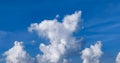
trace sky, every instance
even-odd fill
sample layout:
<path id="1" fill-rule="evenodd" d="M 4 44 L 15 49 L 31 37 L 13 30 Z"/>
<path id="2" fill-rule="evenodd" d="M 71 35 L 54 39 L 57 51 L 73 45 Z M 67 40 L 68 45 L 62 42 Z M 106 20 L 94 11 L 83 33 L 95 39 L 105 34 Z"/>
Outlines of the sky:
<path id="1" fill-rule="evenodd" d="M 20 61 L 25 60 L 23 63 L 30 63 L 27 61 L 31 60 L 32 63 L 67 63 L 116 63 L 120 63 L 120 60 L 115 60 L 120 57 L 118 53 L 120 52 L 120 39 L 119 41 L 120 35 L 120 1 L 118 0 L 98 0 L 100 1 L 94 0 L 43 0 L 0 0 L 0 62 L 3 63 L 10 63 L 10 61 L 13 63 L 21 63 Z M 17 58 L 18 57 L 23 59 L 17 60 L 12 60 Z M 17 47 L 19 49 L 18 54 L 13 51 L 17 51 Z M 48 58 L 47 55 L 49 56 L 50 54 L 51 58 Z M 26 57 L 23 57 L 19 54 L 24 54 L 22 55 Z M 95 55 L 95 58 L 90 55 Z M 55 53 L 58 56 L 54 56 Z M 58 47 L 58 45 L 62 46 Z M 85 61 L 90 60 L 87 62 Z M 68 22 L 71 21 L 70 23 Z M 76 47 L 71 47 L 74 46 Z M 69 51 L 70 53 L 67 52 Z M 94 52 L 97 51 L 99 52 Z M 10 54 L 13 53 L 15 54 Z"/>

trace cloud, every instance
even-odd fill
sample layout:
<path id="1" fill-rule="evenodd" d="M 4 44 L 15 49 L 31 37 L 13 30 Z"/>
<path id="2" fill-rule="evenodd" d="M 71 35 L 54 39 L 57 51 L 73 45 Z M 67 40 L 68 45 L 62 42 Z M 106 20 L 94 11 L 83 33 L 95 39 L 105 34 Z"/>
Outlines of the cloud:
<path id="1" fill-rule="evenodd" d="M 33 63 L 33 61 L 34 59 L 30 57 L 28 53 L 24 50 L 23 42 L 21 42 L 15 41 L 14 44 L 14 46 L 10 49 L 4 53 L 4 57 L 5 55 L 6 57 L 5 61 L 6 59 L 6 63 Z"/>
<path id="2" fill-rule="evenodd" d="M 83 38 L 79 39 L 76 39 L 75 35 L 74 37 L 73 34 L 77 29 L 77 26 L 78 24 L 81 20 L 81 11 L 78 11 L 70 15 L 66 15 L 63 19 L 62 22 L 58 21 L 57 18 L 56 18 L 52 20 L 44 20 L 40 22 L 42 23 L 32 23 L 28 29 L 29 32 L 36 32 L 39 36 L 43 36 L 45 38 L 49 39 L 49 44 L 40 43 L 39 50 L 40 48 L 40 51 L 44 54 L 39 54 L 39 52 L 35 58 L 32 58 L 24 49 L 23 42 L 14 41 L 16 42 L 14 42 L 14 46 L 3 54 L 5 57 L 6 63 L 70 63 L 69 59 L 68 61 L 69 54 L 71 54 L 71 52 L 75 53 L 77 49 L 78 50 L 80 51 L 80 49 L 82 44 L 81 43 Z M 103 52 L 102 53 L 101 47 L 102 45 L 100 41 L 98 41 L 95 45 L 91 45 L 90 48 L 88 48 L 84 49 L 81 53 L 82 53 L 81 59 L 83 60 L 83 63 L 99 63 L 99 60 Z M 34 45 L 35 40 L 33 40 L 32 42 Z M 116 57 L 116 61 L 118 61 L 118 60 Z M 4 59 L 0 61 L 2 61 L 5 59 L 1 58 Z M 120 56 L 116 56 L 118 57 Z"/>
<path id="3" fill-rule="evenodd" d="M 120 63 L 120 52 L 119 52 L 116 58 L 116 63 Z"/>
<path id="4" fill-rule="evenodd" d="M 74 49 L 79 49 L 78 46 L 79 48 L 80 44 L 79 45 L 77 44 L 78 42 L 75 37 L 72 36 L 72 35 L 76 30 L 77 25 L 80 20 L 81 15 L 81 11 L 77 11 L 79 12 L 74 12 L 76 13 L 69 15 L 67 15 L 63 18 L 62 22 L 57 21 L 57 19 L 49 20 L 44 20 L 40 23 L 35 23 L 31 24 L 31 25 L 28 30 L 31 32 L 35 31 L 36 32 L 37 32 L 39 36 L 43 36 L 48 38 L 50 43 L 49 45 L 45 45 L 44 43 L 41 43 L 39 47 L 40 49 L 43 53 L 43 55 L 38 54 L 37 57 L 38 62 L 41 63 L 66 63 L 67 61 L 64 56 L 69 52 L 66 51 L 70 50 L 74 51 Z"/>
<path id="5" fill-rule="evenodd" d="M 83 63 L 99 63 L 99 59 L 101 56 L 103 52 L 101 51 L 101 47 L 102 45 L 100 41 L 98 41 L 95 45 L 91 45 L 90 48 L 87 48 L 82 51 L 82 56 L 81 57 L 83 61 Z"/>

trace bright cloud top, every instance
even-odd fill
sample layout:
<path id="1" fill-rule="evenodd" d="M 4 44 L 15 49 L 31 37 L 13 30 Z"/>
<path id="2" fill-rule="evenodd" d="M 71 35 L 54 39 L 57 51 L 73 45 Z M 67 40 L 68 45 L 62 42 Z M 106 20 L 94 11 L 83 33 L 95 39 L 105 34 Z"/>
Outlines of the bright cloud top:
<path id="1" fill-rule="evenodd" d="M 100 58 L 102 54 L 101 47 L 101 42 L 99 40 L 95 45 L 91 45 L 90 48 L 87 48 L 82 51 L 82 55 L 81 58 L 83 59 L 83 63 L 99 63 L 99 58 Z"/>
<path id="2" fill-rule="evenodd" d="M 43 55 L 38 54 L 37 57 L 39 63 L 60 63 L 65 62 L 63 63 L 67 62 L 64 56 L 67 52 L 67 50 L 73 49 L 73 50 L 79 47 L 80 45 L 80 43 L 78 47 L 77 43 L 78 43 L 76 39 L 74 39 L 76 38 L 72 36 L 73 32 L 75 32 L 78 22 L 80 21 L 81 11 L 77 11 L 79 12 L 75 12 L 74 14 L 65 16 L 63 19 L 62 23 L 57 21 L 57 19 L 49 20 L 44 20 L 40 23 L 35 23 L 31 24 L 31 27 L 29 27 L 29 31 L 31 32 L 34 31 L 36 32 L 41 36 L 47 37 L 50 41 L 50 44 L 48 45 L 44 45 L 46 44 L 41 43 L 39 49 L 40 47 L 40 49 L 43 53 Z"/>
<path id="3" fill-rule="evenodd" d="M 30 57 L 28 53 L 24 50 L 23 43 L 24 42 L 20 42 L 16 41 L 14 42 L 14 46 L 3 54 L 6 56 L 6 60 L 5 58 L 6 62 L 7 63 L 33 63 L 33 61 L 34 59 Z"/>

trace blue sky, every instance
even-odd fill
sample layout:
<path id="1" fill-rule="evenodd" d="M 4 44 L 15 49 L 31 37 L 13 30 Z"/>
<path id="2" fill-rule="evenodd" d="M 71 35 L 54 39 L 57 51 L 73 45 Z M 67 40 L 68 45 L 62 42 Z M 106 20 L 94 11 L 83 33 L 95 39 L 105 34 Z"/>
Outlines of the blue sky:
<path id="1" fill-rule="evenodd" d="M 85 39 L 85 44 L 83 48 L 89 47 L 92 44 L 99 40 L 102 41 L 103 46 L 102 47 L 102 51 L 103 49 L 104 53 L 101 59 L 102 60 L 101 63 L 115 63 L 115 60 L 116 56 L 120 50 L 120 39 L 119 41 L 120 35 L 120 1 L 118 0 L 98 0 L 100 1 L 94 0 L 53 0 L 12 0 L 0 0 L 0 57 L 2 57 L 2 54 L 7 50 L 13 46 L 14 41 L 23 41 L 25 46 L 25 48 L 29 53 L 30 55 L 34 57 L 39 51 L 39 46 L 40 42 L 46 42 L 47 44 L 47 40 L 41 37 L 38 37 L 38 35 L 34 33 L 29 33 L 28 31 L 28 27 L 29 27 L 31 23 L 38 23 L 45 19 L 54 19 L 57 14 L 61 15 L 60 16 L 58 19 L 60 22 L 65 15 L 75 13 L 73 12 L 81 10 L 82 12 L 82 17 L 81 15 L 83 22 L 82 24 L 84 28 L 83 30 L 77 32 L 77 37 L 79 37 L 83 36 Z M 73 56 L 72 58 L 76 60 L 79 63 L 81 62 L 80 57 L 81 56 Z M 35 40 L 35 44 L 33 45 L 32 46 L 32 41 Z M 73 63 L 75 62 L 74 60 Z"/>

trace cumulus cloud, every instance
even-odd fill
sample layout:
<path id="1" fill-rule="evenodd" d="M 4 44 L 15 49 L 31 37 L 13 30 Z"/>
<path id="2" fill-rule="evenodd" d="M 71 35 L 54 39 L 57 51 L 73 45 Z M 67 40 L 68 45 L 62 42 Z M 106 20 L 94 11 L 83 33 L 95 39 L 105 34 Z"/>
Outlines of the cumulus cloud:
<path id="1" fill-rule="evenodd" d="M 119 52 L 116 58 L 116 63 L 120 63 L 120 52 Z"/>
<path id="2" fill-rule="evenodd" d="M 91 45 L 90 48 L 87 48 L 82 51 L 82 56 L 81 57 L 83 61 L 83 63 L 99 63 L 99 59 L 101 56 L 103 52 L 101 51 L 101 47 L 102 45 L 100 41 L 98 41 L 95 45 Z"/>
<path id="3" fill-rule="evenodd" d="M 3 54 L 5 57 L 6 63 L 69 63 L 69 61 L 66 56 L 70 54 L 69 53 L 73 52 L 74 54 L 74 51 L 79 50 L 80 50 L 81 46 L 81 43 L 83 38 L 79 39 L 79 40 L 74 37 L 73 34 L 77 29 L 77 26 L 78 24 L 81 20 L 81 11 L 78 11 L 73 14 L 69 15 L 67 15 L 63 18 L 62 22 L 58 21 L 57 18 L 57 16 L 55 19 L 51 20 L 44 20 L 40 22 L 42 23 L 32 23 L 28 29 L 29 32 L 36 32 L 39 36 L 43 36 L 45 38 L 49 39 L 49 44 L 45 45 L 47 44 L 41 43 L 39 47 L 40 51 L 44 54 L 37 54 L 36 58 L 32 58 L 24 49 L 23 42 L 14 41 L 16 42 L 14 42 L 14 46 Z M 99 63 L 99 59 L 101 56 L 103 52 L 101 51 L 101 47 L 102 45 L 100 41 L 98 41 L 95 45 L 91 45 L 90 48 L 87 48 L 82 51 L 82 55 L 81 57 L 83 61 L 83 63 Z M 116 62 L 119 63 L 119 56 L 120 54 L 119 54 L 116 59 Z M 33 39 L 32 43 L 34 44 L 35 42 Z"/>
<path id="4" fill-rule="evenodd" d="M 6 63 L 33 63 L 33 61 L 34 59 L 30 57 L 28 53 L 24 50 L 23 42 L 21 42 L 15 41 L 14 44 L 14 46 L 10 49 L 4 53 L 4 57 L 5 55 L 6 57 L 5 61 L 6 59 Z"/>
<path id="5" fill-rule="evenodd" d="M 41 43 L 39 47 L 40 49 L 43 53 L 43 55 L 38 54 L 37 57 L 38 62 L 41 63 L 60 63 L 64 62 L 62 63 L 67 63 L 67 61 L 64 56 L 67 52 L 67 50 L 72 49 L 70 50 L 78 49 L 79 46 L 81 46 L 77 44 L 78 42 L 75 37 L 72 36 L 72 35 L 76 30 L 77 25 L 80 20 L 81 12 L 82 11 L 77 11 L 79 12 L 75 12 L 75 13 L 70 15 L 66 15 L 63 19 L 62 22 L 60 22 L 56 19 L 50 20 L 44 20 L 40 23 L 35 23 L 31 24 L 31 25 L 28 30 L 31 32 L 33 31 L 37 32 L 39 36 L 43 36 L 48 38 L 50 43 L 49 45 L 45 45 L 44 43 Z"/>

